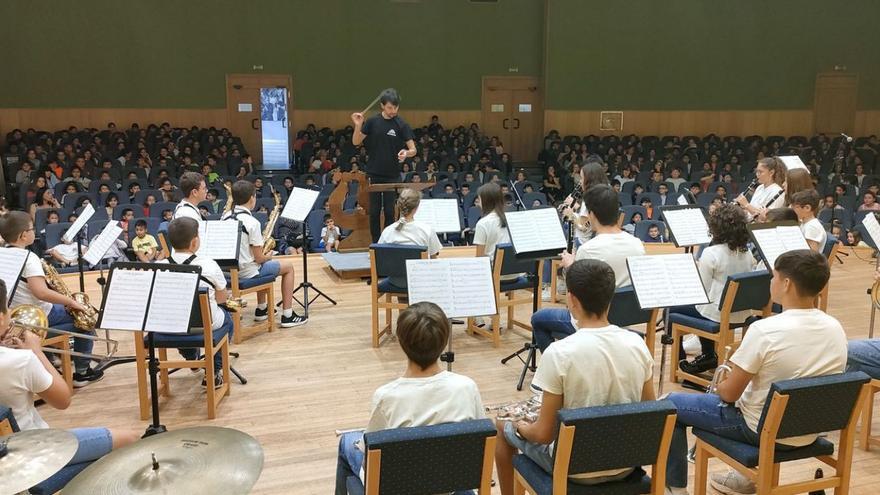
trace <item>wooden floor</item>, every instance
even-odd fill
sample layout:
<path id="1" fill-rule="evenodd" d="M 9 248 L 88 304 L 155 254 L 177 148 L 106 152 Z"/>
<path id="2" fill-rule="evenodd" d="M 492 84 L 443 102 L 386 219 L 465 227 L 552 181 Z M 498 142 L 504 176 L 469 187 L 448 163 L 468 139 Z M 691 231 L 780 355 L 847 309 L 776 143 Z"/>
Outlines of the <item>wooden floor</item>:
<path id="1" fill-rule="evenodd" d="M 202 375 L 182 371 L 171 376 L 173 396 L 161 403 L 161 420 L 170 429 L 209 424 L 240 429 L 255 437 L 264 448 L 265 466 L 253 493 L 328 494 L 333 490 L 337 443 L 334 429 L 361 427 L 367 423 L 371 395 L 378 386 L 397 377 L 404 369 L 404 355 L 395 342 L 385 342 L 376 350 L 370 346 L 370 316 L 369 287 L 360 281 L 343 281 L 334 276 L 317 254 L 309 258 L 310 280 L 339 302 L 335 307 L 322 299 L 313 305 L 308 325 L 256 336 L 232 348 L 242 355 L 233 365 L 250 380 L 246 386 L 234 381 L 231 395 L 220 406 L 217 420 L 207 421 L 205 395 L 200 386 Z M 69 409 L 59 412 L 43 406 L 39 411 L 52 427 L 103 426 L 143 430 L 148 423 L 139 420 L 135 368 L 132 363 L 109 368 L 103 381 L 78 391 Z M 527 396 L 527 392 L 517 392 L 514 387 L 522 366 L 516 360 L 502 366 L 499 359 L 520 348 L 530 337 L 524 330 L 506 331 L 497 350 L 486 340 L 465 335 L 462 325 L 454 326 L 455 370 L 476 380 L 485 404 L 496 404 Z M 867 337 L 870 305 L 864 290 L 872 284 L 869 253 L 863 250 L 856 255 L 851 254 L 833 268 L 829 312 L 842 321 L 851 339 Z M 853 468 L 852 494 L 877 494 L 880 481 L 880 451 L 865 452 L 857 448 Z M 782 470 L 782 481 L 810 476 L 819 463 L 801 462 Z M 121 342 L 119 355 L 133 354 L 130 334 L 113 332 Z M 87 275 L 87 290 L 100 301 L 94 274 Z M 298 257 L 293 258 L 299 278 L 303 261 Z M 714 471 L 725 468 L 713 460 L 709 468 Z M 875 431 L 880 431 L 880 414 L 875 414 Z M 68 278 L 68 284 L 74 288 L 76 279 Z M 518 313 L 525 319 L 530 309 Z M 657 368 L 661 345 L 657 345 Z M 666 391 L 677 389 L 666 385 Z"/>

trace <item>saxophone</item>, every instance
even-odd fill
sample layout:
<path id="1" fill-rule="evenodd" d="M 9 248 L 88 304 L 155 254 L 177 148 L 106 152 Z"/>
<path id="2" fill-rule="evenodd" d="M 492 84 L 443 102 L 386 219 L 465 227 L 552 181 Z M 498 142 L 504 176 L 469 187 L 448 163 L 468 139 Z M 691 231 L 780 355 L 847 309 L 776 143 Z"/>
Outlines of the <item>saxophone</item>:
<path id="1" fill-rule="evenodd" d="M 273 251 L 276 246 L 276 242 L 272 235 L 279 216 L 281 212 L 282 206 L 280 193 L 272 186 L 272 191 L 275 203 L 262 234 L 264 241 L 263 250 L 263 254 L 267 256 Z"/>
<path id="2" fill-rule="evenodd" d="M 41 260 L 42 266 L 45 272 L 47 284 L 51 290 L 73 299 L 80 304 L 88 308 L 84 311 L 78 310 L 66 307 L 67 311 L 74 320 L 74 326 L 78 329 L 86 331 L 90 331 L 95 329 L 98 318 L 98 310 L 90 304 L 88 295 L 82 292 L 71 292 L 59 275 L 56 269 L 49 264 L 45 260 Z"/>

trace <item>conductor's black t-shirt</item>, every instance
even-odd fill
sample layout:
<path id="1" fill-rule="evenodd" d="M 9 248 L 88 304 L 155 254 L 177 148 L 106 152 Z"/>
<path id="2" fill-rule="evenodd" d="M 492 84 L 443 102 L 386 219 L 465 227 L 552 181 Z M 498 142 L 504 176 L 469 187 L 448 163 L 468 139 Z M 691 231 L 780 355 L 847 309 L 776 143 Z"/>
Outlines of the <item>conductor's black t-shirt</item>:
<path id="1" fill-rule="evenodd" d="M 401 117 L 397 116 L 391 119 L 385 119 L 381 113 L 367 119 L 362 126 L 361 132 L 366 135 L 364 142 L 369 158 L 366 168 L 367 176 L 372 177 L 390 179 L 399 179 L 400 166 L 397 156 L 399 151 L 406 148 L 406 142 L 415 139 L 411 128 Z"/>

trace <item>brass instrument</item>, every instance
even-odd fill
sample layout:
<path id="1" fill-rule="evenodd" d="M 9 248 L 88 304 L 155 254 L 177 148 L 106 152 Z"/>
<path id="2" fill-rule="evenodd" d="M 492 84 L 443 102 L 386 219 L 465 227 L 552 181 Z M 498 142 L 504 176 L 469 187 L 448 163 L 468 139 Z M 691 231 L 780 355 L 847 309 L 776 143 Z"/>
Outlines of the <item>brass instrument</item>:
<path id="1" fill-rule="evenodd" d="M 229 184 L 224 183 L 224 187 L 227 195 L 227 199 L 224 207 L 223 214 L 230 212 L 233 208 L 233 200 L 232 189 Z"/>
<path id="2" fill-rule="evenodd" d="M 727 364 L 731 353 L 731 346 L 725 346 L 724 353 L 724 360 L 722 364 L 717 367 L 713 375 L 712 381 L 708 387 L 707 392 L 710 393 L 717 393 L 717 385 L 724 381 L 732 370 L 731 366 Z"/>
<path id="3" fill-rule="evenodd" d="M 92 335 L 72 332 L 48 327 L 48 317 L 42 309 L 34 305 L 20 305 L 10 311 L 10 327 L 0 341 L 0 345 L 9 346 L 17 340 L 23 340 L 24 332 L 32 332 L 44 340 L 50 333 L 91 340 L 98 342 L 104 342 L 108 344 L 108 355 L 87 354 L 74 351 L 66 351 L 52 347 L 42 347 L 41 351 L 59 354 L 64 354 L 101 360 L 112 357 L 117 350 L 118 342 L 108 338 L 103 338 Z"/>
<path id="4" fill-rule="evenodd" d="M 88 309 L 83 311 L 69 307 L 65 308 L 73 319 L 75 327 L 81 330 L 88 331 L 94 330 L 97 324 L 98 316 L 98 310 L 90 304 L 88 295 L 82 292 L 71 292 L 54 268 L 44 260 L 42 260 L 42 265 L 46 275 L 46 280 L 50 289 L 63 295 L 71 298 Z"/>
<path id="5" fill-rule="evenodd" d="M 279 192 L 275 188 L 270 185 L 274 197 L 275 205 L 269 216 L 267 223 L 262 234 L 264 240 L 263 253 L 266 257 L 273 251 L 276 246 L 276 242 L 272 235 L 279 216 L 281 212 L 282 206 L 281 197 Z"/>

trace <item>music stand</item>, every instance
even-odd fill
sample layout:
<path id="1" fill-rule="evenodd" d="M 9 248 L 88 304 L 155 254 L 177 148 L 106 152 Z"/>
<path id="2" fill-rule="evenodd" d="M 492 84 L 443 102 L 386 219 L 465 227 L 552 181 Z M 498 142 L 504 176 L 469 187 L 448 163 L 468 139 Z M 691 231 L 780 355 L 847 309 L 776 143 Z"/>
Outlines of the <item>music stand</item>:
<path id="1" fill-rule="evenodd" d="M 772 272 L 776 258 L 783 253 L 794 250 L 803 249 L 810 250 L 797 221 L 783 221 L 778 222 L 755 224 L 749 224 L 747 228 L 761 259 L 763 260 L 768 271 Z"/>
<path id="2" fill-rule="evenodd" d="M 25 249 L 0 249 L 0 277 L 5 283 L 7 290 L 7 301 L 11 301 L 21 277 L 27 258 L 31 253 Z"/>
<path id="3" fill-rule="evenodd" d="M 85 234 L 84 228 L 95 212 L 94 207 L 90 204 L 85 206 L 75 222 L 71 226 L 62 236 L 62 240 L 69 243 L 75 240 L 77 247 L 77 263 L 79 278 L 79 286 L 80 292 L 85 292 L 84 273 L 82 247 L 82 239 Z"/>

